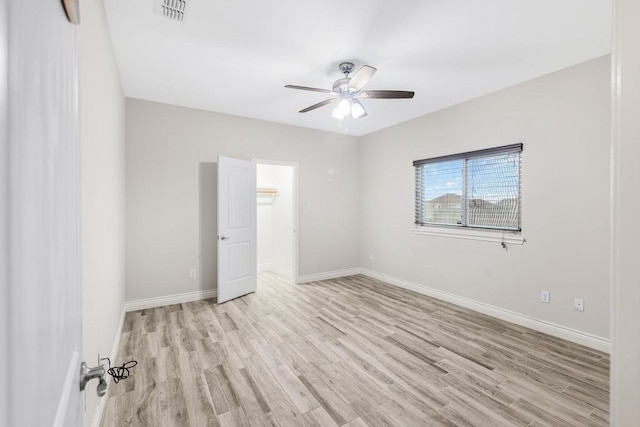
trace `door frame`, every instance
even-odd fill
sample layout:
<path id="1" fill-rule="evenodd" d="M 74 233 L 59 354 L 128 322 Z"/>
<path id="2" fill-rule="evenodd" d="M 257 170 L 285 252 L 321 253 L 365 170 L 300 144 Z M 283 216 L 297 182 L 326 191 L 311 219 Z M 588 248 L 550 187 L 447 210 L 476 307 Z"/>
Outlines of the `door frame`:
<path id="1" fill-rule="evenodd" d="M 640 84 L 637 78 L 640 62 L 637 54 L 640 50 L 637 36 L 640 32 L 635 24 L 640 14 L 640 7 L 636 0 L 614 0 L 612 23 L 612 89 L 611 156 L 610 239 L 610 321 L 611 325 L 610 420 L 612 426 L 635 425 L 640 415 L 640 409 L 636 403 L 640 385 L 640 370 L 638 363 L 640 356 L 640 343 L 638 325 L 640 314 L 637 309 L 640 295 L 637 291 L 637 278 L 639 270 L 636 260 L 640 232 L 637 226 L 637 217 L 640 198 L 634 189 L 638 176 L 637 167 L 634 162 L 639 152 L 637 139 L 640 129 L 637 120 L 637 110 L 640 105 L 637 95 Z"/>
<path id="2" fill-rule="evenodd" d="M 8 67 L 9 60 L 8 43 L 8 0 L 0 0 L 0 172 L 0 222 L 0 366 L 10 366 L 9 361 L 9 291 L 8 266 L 9 260 L 8 249 L 8 184 L 8 110 Z M 0 425 L 9 425 L 9 386 L 6 377 L 0 383 Z"/>
<path id="3" fill-rule="evenodd" d="M 298 216 L 299 198 L 298 171 L 299 165 L 297 162 L 293 162 L 265 159 L 252 159 L 252 163 L 256 166 L 260 164 L 265 165 L 288 166 L 292 167 L 293 171 L 292 176 L 292 220 L 293 224 L 292 243 L 292 282 L 297 285 L 299 278 L 298 273 L 298 264 L 299 256 L 298 252 L 299 244 L 299 227 Z"/>

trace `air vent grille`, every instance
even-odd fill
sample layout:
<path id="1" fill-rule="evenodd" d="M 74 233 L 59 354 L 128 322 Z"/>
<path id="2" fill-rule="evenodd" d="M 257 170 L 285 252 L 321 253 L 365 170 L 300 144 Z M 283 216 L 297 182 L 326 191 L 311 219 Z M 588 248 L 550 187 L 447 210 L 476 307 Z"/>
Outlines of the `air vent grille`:
<path id="1" fill-rule="evenodd" d="M 183 21 L 186 7 L 186 0 L 158 0 L 160 6 L 159 10 L 162 15 L 172 20 Z"/>

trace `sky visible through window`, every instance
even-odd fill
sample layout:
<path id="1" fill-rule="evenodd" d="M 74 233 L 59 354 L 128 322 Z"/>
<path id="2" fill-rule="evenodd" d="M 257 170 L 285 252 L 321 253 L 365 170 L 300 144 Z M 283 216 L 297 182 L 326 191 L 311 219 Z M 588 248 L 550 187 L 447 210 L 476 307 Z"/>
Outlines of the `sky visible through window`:
<path id="1" fill-rule="evenodd" d="M 467 199 L 480 199 L 494 203 L 504 200 L 518 197 L 519 179 L 519 153 L 510 153 L 500 155 L 467 160 Z M 455 194 L 462 197 L 463 191 L 464 159 L 453 160 L 428 164 L 424 165 L 425 169 L 424 178 L 424 200 L 430 201 L 446 194 Z"/>
<path id="2" fill-rule="evenodd" d="M 425 199 L 429 201 L 437 198 L 445 194 L 454 194 L 462 196 L 463 182 L 463 173 L 464 161 L 463 159 L 426 164 L 424 177 Z"/>

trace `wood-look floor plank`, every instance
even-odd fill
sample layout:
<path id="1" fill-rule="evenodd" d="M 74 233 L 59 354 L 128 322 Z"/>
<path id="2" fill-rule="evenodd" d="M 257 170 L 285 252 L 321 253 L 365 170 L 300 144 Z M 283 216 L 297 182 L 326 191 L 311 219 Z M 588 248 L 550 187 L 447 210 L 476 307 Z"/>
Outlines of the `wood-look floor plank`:
<path id="1" fill-rule="evenodd" d="M 305 423 L 304 419 L 299 411 L 287 396 L 283 390 L 279 392 L 270 394 L 264 398 L 280 426 L 285 427 L 299 427 L 304 425 Z"/>
<path id="2" fill-rule="evenodd" d="M 475 426 L 489 426 L 493 424 L 504 425 L 514 425 L 497 416 L 493 416 L 488 409 L 483 407 L 472 400 L 469 399 L 457 389 L 453 387 L 448 387 L 443 390 L 443 394 L 450 399 L 451 403 L 442 409 L 440 413 L 446 413 L 447 410 L 451 408 L 457 408 L 457 412 L 462 416 L 466 423 L 470 423 Z M 453 421 L 457 424 L 459 421 Z"/>
<path id="3" fill-rule="evenodd" d="M 339 426 L 358 417 L 349 404 L 342 399 L 338 395 L 320 376 L 314 375 L 310 376 L 301 376 L 299 379 L 317 400 L 328 414 Z"/>
<path id="4" fill-rule="evenodd" d="M 256 354 L 258 354 L 268 368 L 274 368 L 283 365 L 284 361 L 280 357 L 276 351 L 268 342 L 263 339 L 251 339 L 251 344 Z"/>
<path id="5" fill-rule="evenodd" d="M 240 401 L 233 387 L 221 364 L 210 369 L 205 369 L 204 371 L 205 379 L 209 388 L 210 394 L 214 408 L 217 414 L 221 414 L 240 406 Z"/>
<path id="6" fill-rule="evenodd" d="M 367 424 L 371 426 L 392 427 L 396 426 L 402 420 L 395 420 L 389 417 L 385 411 L 377 404 L 367 399 L 362 399 L 350 404 L 353 408 Z"/>
<path id="7" fill-rule="evenodd" d="M 272 412 L 270 412 L 257 417 L 250 420 L 249 421 L 251 427 L 281 427 L 277 420 L 275 416 Z"/>
<path id="8" fill-rule="evenodd" d="M 182 383 L 185 390 L 190 390 L 189 394 L 191 398 L 186 399 L 187 410 L 191 424 L 210 427 L 218 427 L 220 424 L 216 413 L 214 407 L 211 395 L 203 371 L 199 376 L 192 378 L 182 378 Z M 152 423 L 149 425 L 155 425 Z"/>
<path id="9" fill-rule="evenodd" d="M 247 374 L 251 377 L 257 388 L 261 397 L 263 397 L 281 390 L 280 386 L 271 372 L 258 355 L 250 355 L 244 362 Z"/>
<path id="10" fill-rule="evenodd" d="M 450 391 L 458 397 L 468 402 L 472 402 L 477 407 L 489 412 L 492 418 L 497 418 L 513 425 L 528 425 L 534 418 L 509 406 L 510 402 L 507 404 L 499 400 L 479 389 L 461 380 L 454 375 L 447 374 L 446 379 L 451 385 Z"/>
<path id="11" fill-rule="evenodd" d="M 381 408 L 387 416 L 399 425 L 418 426 L 423 425 L 434 426 L 453 426 L 453 424 L 438 414 L 428 415 L 423 412 L 414 410 L 407 405 L 405 405 L 394 400 L 391 400 L 383 405 Z"/>
<path id="12" fill-rule="evenodd" d="M 184 389 L 180 379 L 171 379 L 161 385 L 160 387 L 164 392 L 164 400 L 161 404 L 167 405 L 166 417 L 162 421 L 166 421 L 168 426 L 183 426 L 190 425 L 189 417 L 186 404 L 186 399 Z"/>
<path id="13" fill-rule="evenodd" d="M 609 355 L 594 350 L 399 288 L 360 275 L 296 285 L 273 273 L 260 273 L 258 292 L 221 304 L 209 299 L 126 313 L 116 363 L 138 360 L 130 378 L 110 385 L 101 427 L 128 426 L 345 426 L 349 427 L 400 426 L 482 426 L 487 425 L 570 426 L 606 426 L 609 422 Z"/>
<path id="14" fill-rule="evenodd" d="M 577 405 L 572 400 L 557 398 L 558 394 L 546 394 L 538 393 L 536 394 L 527 394 L 512 404 L 511 407 L 520 408 L 531 415 L 537 420 L 549 423 L 549 419 L 554 420 L 558 419 L 562 420 L 561 425 L 566 423 L 583 426 L 593 426 L 598 425 L 597 421 L 591 420 L 588 415 L 575 410 Z M 510 380 L 507 382 L 514 386 L 516 383 Z"/>
<path id="15" fill-rule="evenodd" d="M 371 427 L 363 421 L 362 418 L 358 418 L 348 423 L 343 425 L 343 427 Z"/>
<path id="16" fill-rule="evenodd" d="M 239 370 L 227 370 L 223 365 L 221 370 L 229 381 L 230 386 L 234 391 L 246 417 L 249 419 L 259 416 L 270 411 L 268 407 L 260 395 L 260 393 L 255 384 L 244 368 Z"/>
<path id="17" fill-rule="evenodd" d="M 305 424 L 311 427 L 339 427 L 339 426 L 323 407 L 319 407 L 302 415 L 305 421 Z"/>
<path id="18" fill-rule="evenodd" d="M 298 378 L 288 366 L 283 365 L 271 370 L 272 373 L 284 391 L 300 412 L 303 413 L 320 406 L 320 403 Z"/>
<path id="19" fill-rule="evenodd" d="M 426 420 L 427 424 L 439 425 L 452 427 L 454 424 L 448 420 L 439 413 L 441 409 L 450 403 L 449 399 L 444 400 L 444 397 L 439 397 L 446 403 L 440 404 L 423 398 L 423 397 L 396 385 L 392 385 L 387 389 L 388 393 L 392 400 L 401 406 L 405 410 L 410 412 L 420 418 Z"/>
<path id="20" fill-rule="evenodd" d="M 220 426 L 223 427 L 250 427 L 249 421 L 246 417 L 242 408 L 236 408 L 219 416 Z"/>

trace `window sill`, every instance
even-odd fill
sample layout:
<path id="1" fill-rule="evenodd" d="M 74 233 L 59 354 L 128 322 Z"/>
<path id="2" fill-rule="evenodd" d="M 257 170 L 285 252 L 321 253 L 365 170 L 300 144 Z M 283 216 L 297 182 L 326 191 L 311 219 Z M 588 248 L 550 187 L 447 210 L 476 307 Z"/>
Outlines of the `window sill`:
<path id="1" fill-rule="evenodd" d="M 444 237 L 482 241 L 521 245 L 526 241 L 520 232 L 476 229 L 464 228 L 435 227 L 420 227 L 412 229 L 413 234 L 417 234 Z"/>

